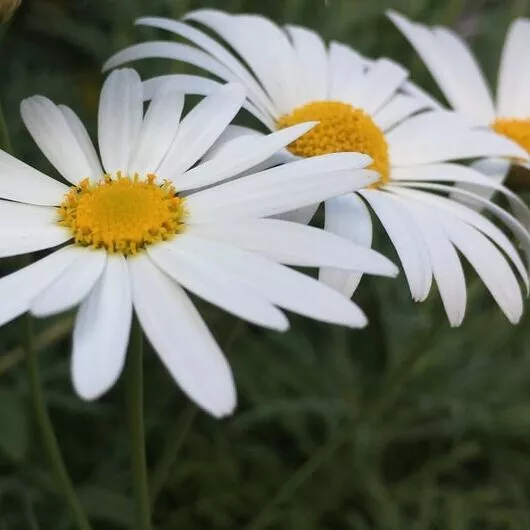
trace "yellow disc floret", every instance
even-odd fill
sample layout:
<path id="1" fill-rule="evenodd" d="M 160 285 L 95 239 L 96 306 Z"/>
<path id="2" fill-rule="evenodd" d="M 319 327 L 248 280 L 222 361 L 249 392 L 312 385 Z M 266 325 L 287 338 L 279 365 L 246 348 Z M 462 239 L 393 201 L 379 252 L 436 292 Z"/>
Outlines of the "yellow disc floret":
<path id="1" fill-rule="evenodd" d="M 307 157 L 338 152 L 359 152 L 369 155 L 374 160 L 370 167 L 380 174 L 382 182 L 387 182 L 389 177 L 389 162 L 388 147 L 384 134 L 368 114 L 361 109 L 339 101 L 314 101 L 298 108 L 280 118 L 277 123 L 279 129 L 310 121 L 319 121 L 318 125 L 288 146 L 289 151 L 293 154 L 302 157 Z"/>
<path id="2" fill-rule="evenodd" d="M 150 244 L 170 239 L 184 230 L 185 210 L 185 200 L 177 195 L 175 189 L 169 182 L 157 183 L 155 174 L 142 179 L 137 174 L 132 177 L 124 176 L 119 172 L 113 176 L 107 175 L 95 185 L 86 179 L 68 192 L 59 208 L 59 224 L 71 230 L 76 243 L 82 246 L 106 249 L 109 253 L 135 254 Z"/>
<path id="3" fill-rule="evenodd" d="M 497 133 L 505 136 L 516 142 L 530 154 L 530 119 L 521 119 L 499 118 L 493 122 L 491 126 Z"/>

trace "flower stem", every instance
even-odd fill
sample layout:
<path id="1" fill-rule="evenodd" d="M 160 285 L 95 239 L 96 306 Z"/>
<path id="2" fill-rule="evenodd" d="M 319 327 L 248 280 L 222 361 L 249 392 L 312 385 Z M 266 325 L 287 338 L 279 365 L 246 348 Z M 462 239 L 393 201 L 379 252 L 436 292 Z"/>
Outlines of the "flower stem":
<path id="1" fill-rule="evenodd" d="M 128 412 L 131 446 L 133 483 L 135 500 L 135 529 L 140 530 L 151 530 L 151 516 L 146 463 L 143 394 L 143 334 L 138 319 L 134 317 L 132 327 L 127 358 L 126 373 L 126 397 Z"/>
<path id="2" fill-rule="evenodd" d="M 32 317 L 26 313 L 23 317 L 26 357 L 26 361 L 33 404 L 38 425 L 41 432 L 45 450 L 57 482 L 60 486 L 64 497 L 70 509 L 73 519 L 78 530 L 92 530 L 87 517 L 76 494 L 64 463 L 57 440 L 45 402 L 43 391 L 40 379 L 36 351 L 34 347 Z"/>

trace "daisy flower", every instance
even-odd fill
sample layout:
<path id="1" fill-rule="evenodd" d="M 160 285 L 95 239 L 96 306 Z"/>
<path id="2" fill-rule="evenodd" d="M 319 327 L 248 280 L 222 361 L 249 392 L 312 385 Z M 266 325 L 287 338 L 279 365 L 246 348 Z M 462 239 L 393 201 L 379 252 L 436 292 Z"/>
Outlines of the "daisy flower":
<path id="1" fill-rule="evenodd" d="M 522 315 L 523 299 L 516 273 L 528 287 L 527 271 L 515 247 L 501 230 L 480 214 L 445 196 L 453 187 L 452 182 L 474 183 L 489 189 L 499 189 L 511 200 L 521 216 L 528 215 L 526 207 L 515 195 L 478 172 L 453 161 L 485 156 L 524 157 L 524 149 L 490 130 L 478 130 L 459 114 L 442 110 L 424 110 L 436 102 L 407 80 L 407 70 L 389 59 L 367 60 L 349 47 L 336 42 L 326 45 L 316 33 L 302 27 L 288 26 L 281 28 L 263 17 L 254 15 L 231 15 L 215 10 L 200 10 L 187 14 L 185 22 L 160 18 L 141 18 L 136 23 L 166 30 L 186 39 L 188 43 L 163 41 L 141 43 L 120 51 L 103 66 L 108 69 L 133 60 L 154 57 L 163 57 L 187 62 L 205 70 L 223 82 L 237 81 L 247 88 L 246 109 L 273 132 L 314 119 L 318 125 L 289 145 L 282 159 L 305 158 L 309 161 L 326 153 L 363 152 L 372 158 L 371 168 L 378 172 L 379 179 L 362 190 L 325 201 L 325 229 L 368 247 L 372 245 L 372 225 L 370 207 L 382 223 L 399 256 L 414 300 L 423 302 L 435 280 L 450 323 L 456 327 L 463 321 L 466 305 L 466 284 L 458 251 L 468 259 L 510 321 L 516 323 Z M 198 76 L 171 75 L 147 80 L 144 87 L 147 99 L 168 78 L 186 92 L 206 95 L 219 86 L 219 81 Z M 470 191 L 458 190 L 469 201 L 476 201 L 492 212 L 513 232 L 527 251 L 530 247 L 529 236 L 519 219 Z M 334 267 L 322 267 L 319 279 L 350 297 L 362 275 Z M 216 147 L 221 152 L 242 139 L 255 137 L 256 132 L 241 127 L 227 131 Z M 318 204 L 291 214 L 296 221 L 309 222 Z M 199 23 L 218 36 L 217 40 L 190 23 Z"/>
<path id="2" fill-rule="evenodd" d="M 431 28 L 423 24 L 412 22 L 397 12 L 389 11 L 388 16 L 409 41 L 418 53 L 441 89 L 446 99 L 455 110 L 467 117 L 478 126 L 490 128 L 518 144 L 524 151 L 523 155 L 515 158 L 495 158 L 483 160 L 476 163 L 476 167 L 498 182 L 503 182 L 513 162 L 530 169 L 530 72 L 530 61 L 528 51 L 530 47 L 530 19 L 520 18 L 513 21 L 507 33 L 499 69 L 496 101 L 492 96 L 489 86 L 467 43 L 451 29 L 439 26 Z"/>
<path id="3" fill-rule="evenodd" d="M 39 261 L 0 279 L 0 325 L 27 311 L 42 318 L 80 305 L 73 332 L 72 377 L 77 393 L 86 400 L 98 398 L 115 383 L 124 366 L 133 308 L 146 335 L 168 371 L 192 400 L 215 416 L 230 414 L 236 403 L 234 384 L 228 363 L 184 289 L 253 324 L 281 331 L 288 329 L 288 320 L 279 307 L 319 320 L 356 328 L 366 325 L 366 317 L 354 303 L 312 278 L 286 267 L 282 264 L 317 267 L 326 264 L 381 275 L 396 275 L 397 269 L 387 258 L 319 229 L 265 217 L 351 191 L 378 179 L 373 171 L 361 169 L 371 162 L 367 155 L 345 153 L 296 162 L 226 183 L 220 182 L 262 161 L 309 130 L 314 124 L 303 124 L 271 134 L 241 141 L 203 163 L 199 161 L 239 110 L 246 94 L 240 85 L 228 85 L 205 99 L 181 120 L 183 93 L 161 87 L 144 116 L 141 80 L 136 72 L 128 69 L 113 71 L 103 86 L 99 105 L 98 128 L 100 160 L 83 124 L 72 110 L 38 95 L 21 103 L 22 118 L 37 145 L 69 185 L 45 175 L 7 154 L 0 151 L 0 256 L 5 257 L 61 246 Z"/>

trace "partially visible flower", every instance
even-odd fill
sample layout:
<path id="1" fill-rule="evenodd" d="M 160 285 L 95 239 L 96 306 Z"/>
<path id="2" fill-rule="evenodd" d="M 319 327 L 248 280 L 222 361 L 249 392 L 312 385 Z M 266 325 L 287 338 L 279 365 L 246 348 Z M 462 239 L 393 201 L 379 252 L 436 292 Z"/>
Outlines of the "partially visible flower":
<path id="1" fill-rule="evenodd" d="M 199 10 L 186 15 L 186 21 L 200 23 L 219 36 L 219 41 L 187 22 L 158 18 L 141 18 L 136 23 L 170 31 L 186 39 L 191 44 L 163 41 L 141 43 L 121 51 L 106 63 L 105 68 L 111 68 L 129 61 L 152 57 L 163 57 L 187 62 L 207 71 L 223 81 L 239 81 L 247 88 L 246 109 L 273 131 L 312 120 L 320 124 L 289 145 L 282 159 L 307 158 L 309 163 L 325 153 L 355 151 L 367 153 L 373 160 L 371 167 L 379 174 L 379 179 L 363 190 L 325 201 L 325 229 L 369 247 L 372 243 L 371 207 L 385 228 L 400 258 L 414 300 L 425 301 L 435 280 L 451 325 L 461 325 L 465 312 L 467 295 L 463 269 L 458 252 L 467 258 L 510 321 L 517 323 L 523 311 L 523 297 L 512 265 L 528 288 L 528 274 L 516 248 L 490 220 L 444 195 L 454 190 L 453 182 L 472 183 L 489 190 L 498 189 L 512 200 L 520 215 L 530 219 L 530 214 L 522 201 L 507 189 L 494 183 L 477 171 L 452 161 L 494 156 L 526 157 L 524 149 L 492 131 L 479 129 L 462 115 L 437 108 L 435 101 L 407 80 L 408 74 L 404 68 L 388 59 L 368 60 L 347 46 L 333 41 L 328 47 L 315 32 L 296 26 L 279 27 L 263 17 L 254 15 L 232 15 L 214 10 Z M 144 84 L 147 98 L 168 78 L 189 93 L 208 94 L 220 85 L 217 81 L 198 76 L 174 75 L 147 80 Z M 521 223 L 507 212 L 475 193 L 457 190 L 459 194 L 493 212 L 516 236 L 525 250 L 530 250 L 530 236 Z M 362 275 L 324 266 L 319 273 L 322 281 L 347 295 L 352 295 Z M 217 144 L 220 151 L 257 133 L 241 127 L 229 130 Z M 290 214 L 290 219 L 308 223 L 316 209 L 316 205 Z"/>
<path id="2" fill-rule="evenodd" d="M 388 16 L 402 32 L 416 50 L 435 79 L 447 100 L 454 109 L 477 125 L 490 128 L 517 143 L 524 151 L 521 156 L 510 158 L 495 158 L 479 161 L 476 167 L 498 182 L 503 181 L 512 163 L 518 164 L 530 169 L 530 19 L 520 18 L 513 21 L 507 33 L 498 74 L 496 98 L 493 97 L 487 82 L 468 45 L 462 38 L 449 28 L 438 26 L 432 28 L 423 24 L 412 22 L 397 12 L 389 11 Z"/>
<path id="3" fill-rule="evenodd" d="M 10 20 L 16 10 L 17 10 L 21 3 L 21 0 L 0 0 L 0 20 L 3 24 Z"/>
<path id="4" fill-rule="evenodd" d="M 204 163 L 200 160 L 238 112 L 245 96 L 241 85 L 227 85 L 197 105 L 181 120 L 184 98 L 181 92 L 162 86 L 144 116 L 141 80 L 134 70 L 113 71 L 104 84 L 100 100 L 98 126 L 100 160 L 83 124 L 72 110 L 38 95 L 21 103 L 22 118 L 40 149 L 70 185 L 54 180 L 0 150 L 0 258 L 66 245 L 31 265 L 0 279 L 0 325 L 29 310 L 35 316 L 49 316 L 80 304 L 73 333 L 72 376 L 76 392 L 85 399 L 95 399 L 108 390 L 118 378 L 124 365 L 133 308 L 150 342 L 177 383 L 199 405 L 217 417 L 231 413 L 236 402 L 232 373 L 224 356 L 184 289 L 251 323 L 280 331 L 288 329 L 288 320 L 279 307 L 316 319 L 352 327 L 364 327 L 367 318 L 355 304 L 316 280 L 282 265 L 347 267 L 355 271 L 393 276 L 398 270 L 387 258 L 323 231 L 280 220 L 262 218 L 351 191 L 374 181 L 378 175 L 362 168 L 371 161 L 365 154 L 338 154 L 288 164 L 223 184 L 224 180 L 261 162 L 315 126 L 305 123 L 261 138 L 242 138 Z"/>

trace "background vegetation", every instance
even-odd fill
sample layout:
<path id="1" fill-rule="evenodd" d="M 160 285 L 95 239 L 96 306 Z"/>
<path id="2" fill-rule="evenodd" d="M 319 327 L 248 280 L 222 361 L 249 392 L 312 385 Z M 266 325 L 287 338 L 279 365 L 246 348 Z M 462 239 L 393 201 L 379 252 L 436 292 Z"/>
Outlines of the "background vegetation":
<path id="1" fill-rule="evenodd" d="M 421 307 L 410 301 L 402 274 L 398 281 L 365 279 L 357 299 L 370 316 L 370 327 L 356 333 L 294 317 L 291 332 L 282 335 L 247 326 L 203 303 L 199 306 L 227 352 L 235 372 L 240 398 L 238 413 L 226 421 L 217 421 L 194 409 L 169 378 L 152 352 L 146 354 L 146 424 L 156 529 L 269 530 L 529 530 L 530 526 L 530 315 L 516 328 L 507 322 L 484 289 L 470 273 L 468 314 L 461 329 L 449 329 L 436 292 Z M 490 78 L 494 79 L 506 27 L 514 16 L 530 15 L 529 0 L 270 0 L 23 0 L 23 5 L 2 35 L 0 92 L 17 154 L 45 171 L 52 171 L 24 131 L 17 111 L 21 98 L 38 93 L 75 107 L 94 131 L 103 60 L 125 45 L 157 34 L 131 25 L 135 17 L 148 14 L 180 17 L 186 10 L 204 6 L 262 13 L 278 21 L 307 25 L 330 37 L 349 43 L 370 56 L 389 55 L 411 68 L 417 81 L 432 89 L 432 82 L 407 43 L 382 14 L 390 6 L 425 22 L 450 24 L 471 40 Z M 73 393 L 69 379 L 70 316 L 37 322 L 39 353 L 47 398 L 68 467 L 96 530 L 125 529 L 132 518 L 128 442 L 121 384 L 96 404 L 84 404 Z M 56 491 L 28 405 L 28 387 L 19 340 L 19 321 L 0 331 L 0 530 L 70 529 L 72 524 Z M 139 65 L 142 75 L 183 68 L 166 61 Z M 14 269 L 15 264 L 5 259 L 0 265 L 2 274 Z M 379 247 L 389 247 L 381 233 Z"/>

